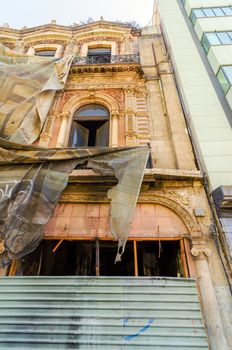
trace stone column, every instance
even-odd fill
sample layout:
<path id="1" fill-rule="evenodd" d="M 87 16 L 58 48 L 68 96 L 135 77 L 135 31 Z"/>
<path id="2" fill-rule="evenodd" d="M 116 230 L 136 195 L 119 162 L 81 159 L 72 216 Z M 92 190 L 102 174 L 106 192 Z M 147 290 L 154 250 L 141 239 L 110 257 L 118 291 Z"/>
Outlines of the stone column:
<path id="1" fill-rule="evenodd" d="M 62 112 L 60 115 L 62 119 L 59 133 L 56 145 L 57 149 L 58 148 L 66 147 L 65 141 L 66 141 L 67 132 L 69 120 L 70 114 L 70 112 Z"/>
<path id="2" fill-rule="evenodd" d="M 119 145 L 119 140 L 118 142 L 119 136 L 118 138 L 119 128 L 119 113 L 117 112 L 112 112 L 111 115 L 111 147 L 118 147 Z"/>
<path id="3" fill-rule="evenodd" d="M 201 296 L 204 315 L 208 332 L 210 345 L 210 349 L 215 350 L 221 349 L 225 350 L 229 350 L 229 349 L 225 335 L 220 313 L 216 297 L 207 259 L 211 255 L 211 251 L 208 247 L 202 248 L 194 247 L 190 250 L 192 254 L 195 258 L 196 275 L 198 282 Z"/>

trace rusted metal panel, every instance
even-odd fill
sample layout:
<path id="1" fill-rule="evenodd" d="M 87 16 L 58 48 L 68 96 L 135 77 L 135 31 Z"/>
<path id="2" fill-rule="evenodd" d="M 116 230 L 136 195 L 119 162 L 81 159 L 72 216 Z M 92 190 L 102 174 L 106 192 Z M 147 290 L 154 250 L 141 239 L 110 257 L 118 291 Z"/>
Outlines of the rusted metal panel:
<path id="1" fill-rule="evenodd" d="M 208 349 L 207 339 L 202 319 L 195 280 L 191 279 L 166 278 L 100 277 L 2 277 L 0 285 L 0 350 L 13 349 L 76 349 L 109 350 L 184 349 Z"/>

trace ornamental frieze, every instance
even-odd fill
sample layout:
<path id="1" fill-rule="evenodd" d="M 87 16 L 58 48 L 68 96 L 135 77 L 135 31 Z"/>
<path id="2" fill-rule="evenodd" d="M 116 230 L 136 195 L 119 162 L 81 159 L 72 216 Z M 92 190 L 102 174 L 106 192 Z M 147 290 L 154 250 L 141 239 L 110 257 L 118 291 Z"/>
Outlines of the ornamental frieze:
<path id="1" fill-rule="evenodd" d="M 140 194 L 138 199 L 138 203 L 148 203 L 162 205 L 170 209 L 174 212 L 181 218 L 188 229 L 194 237 L 201 237 L 202 233 L 200 227 L 193 216 L 188 209 L 183 207 L 183 206 L 180 202 L 176 202 L 182 200 L 184 203 L 188 203 L 187 200 L 180 197 L 173 191 L 161 192 L 154 194 L 144 193 Z M 59 202 L 74 203 L 109 203 L 109 199 L 107 198 L 107 194 L 106 190 L 102 189 L 102 192 L 88 193 L 69 193 L 66 191 L 63 192 L 60 197 Z"/>
<path id="2" fill-rule="evenodd" d="M 48 39 L 44 40 L 36 40 L 32 41 L 24 46 L 24 51 L 27 52 L 27 51 L 31 46 L 38 45 L 47 45 L 51 44 L 50 45 L 54 44 L 59 45 L 66 46 L 67 42 L 66 40 L 54 39 Z"/>

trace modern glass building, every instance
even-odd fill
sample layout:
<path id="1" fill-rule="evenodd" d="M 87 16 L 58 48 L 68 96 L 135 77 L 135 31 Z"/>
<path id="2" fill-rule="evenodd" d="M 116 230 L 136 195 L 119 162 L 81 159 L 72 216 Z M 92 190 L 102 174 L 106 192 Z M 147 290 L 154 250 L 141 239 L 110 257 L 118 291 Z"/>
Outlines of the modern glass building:
<path id="1" fill-rule="evenodd" d="M 232 4 L 231 0 L 156 0 L 154 8 L 154 24 L 159 26 L 164 40 L 167 54 L 173 64 L 176 81 L 187 123 L 197 157 L 206 176 L 206 186 L 218 226 L 218 230 L 221 244 L 228 260 L 228 266 L 232 267 Z M 224 345 L 217 344 L 211 339 L 211 349 L 225 348 Z M 227 326 L 225 326 L 225 332 L 231 348 L 232 339 L 227 331 Z M 230 306 L 227 298 L 226 304 L 229 310 Z M 211 337 L 215 336 L 214 331 Z"/>

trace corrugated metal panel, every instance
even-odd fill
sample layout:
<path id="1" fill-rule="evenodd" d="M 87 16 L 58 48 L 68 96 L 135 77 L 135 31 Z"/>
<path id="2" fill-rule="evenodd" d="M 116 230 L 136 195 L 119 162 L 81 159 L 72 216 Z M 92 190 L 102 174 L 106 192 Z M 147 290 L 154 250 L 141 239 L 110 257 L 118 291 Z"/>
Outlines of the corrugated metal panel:
<path id="1" fill-rule="evenodd" d="M 163 278 L 151 278 L 77 277 L 5 277 L 0 279 L 0 350 L 17 349 L 42 349 L 50 349 L 113 350 L 182 349 L 208 349 L 207 340 L 201 314 L 195 281 L 191 279 Z"/>

